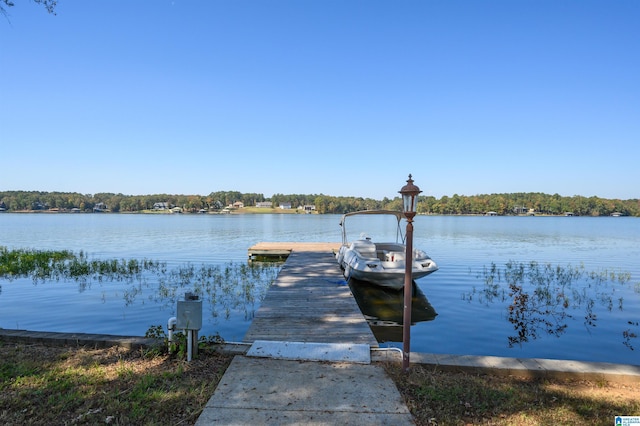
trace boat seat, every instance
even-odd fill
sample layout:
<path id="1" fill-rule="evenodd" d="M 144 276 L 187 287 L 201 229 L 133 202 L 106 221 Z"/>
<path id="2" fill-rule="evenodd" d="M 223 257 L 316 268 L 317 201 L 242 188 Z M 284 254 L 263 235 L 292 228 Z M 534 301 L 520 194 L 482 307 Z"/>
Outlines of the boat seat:
<path id="1" fill-rule="evenodd" d="M 396 251 L 389 251 L 386 253 L 385 260 L 388 261 L 392 261 L 397 262 L 404 261 L 405 259 L 405 254 L 404 252 Z"/>
<path id="2" fill-rule="evenodd" d="M 377 258 L 376 247 L 372 241 L 368 240 L 357 240 L 352 243 L 352 248 L 360 253 L 362 257 L 367 258 Z"/>

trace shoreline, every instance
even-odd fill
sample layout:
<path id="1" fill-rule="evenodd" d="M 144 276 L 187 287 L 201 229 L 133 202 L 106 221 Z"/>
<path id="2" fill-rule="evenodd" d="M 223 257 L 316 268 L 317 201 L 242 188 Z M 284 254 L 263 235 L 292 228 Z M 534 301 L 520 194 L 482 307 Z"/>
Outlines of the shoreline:
<path id="1" fill-rule="evenodd" d="M 204 216 L 209 215 L 240 215 L 263 214 L 290 215 L 319 215 L 322 213 L 314 212 L 306 212 L 290 209 L 289 210 L 274 208 L 245 208 L 222 211 L 196 212 L 174 212 L 170 210 L 163 210 L 159 211 L 147 210 L 124 212 L 118 212 L 102 211 L 98 212 L 88 211 L 74 211 L 65 209 L 47 210 L 19 210 L 15 211 L 3 210 L 0 213 L 17 214 L 100 214 L 127 215 L 200 215 Z M 444 214 L 418 213 L 417 216 L 437 216 L 460 217 L 579 217 L 596 218 L 613 217 L 617 218 L 622 217 L 634 217 L 636 216 L 622 215 L 594 216 L 570 214 L 541 214 L 486 214 L 475 213 L 461 214 Z M 327 214 L 340 215 L 340 213 L 325 213 Z"/>
<path id="2" fill-rule="evenodd" d="M 635 384 L 640 380 L 640 365 L 553 359 L 529 358 L 516 358 L 492 356 L 460 355 L 410 352 L 412 363 L 429 366 L 441 371 L 514 376 L 528 378 L 603 380 L 623 384 Z M 37 344 L 67 347 L 87 347 L 100 348 L 119 346 L 129 350 L 133 350 L 164 343 L 158 339 L 139 336 L 106 335 L 100 334 L 51 332 L 24 330 L 13 330 L 0 328 L 0 342 L 18 344 Z M 371 362 L 401 361 L 402 352 L 383 348 L 371 348 Z M 220 351 L 234 355 L 246 355 L 252 343 L 222 342 L 219 347 Z"/>

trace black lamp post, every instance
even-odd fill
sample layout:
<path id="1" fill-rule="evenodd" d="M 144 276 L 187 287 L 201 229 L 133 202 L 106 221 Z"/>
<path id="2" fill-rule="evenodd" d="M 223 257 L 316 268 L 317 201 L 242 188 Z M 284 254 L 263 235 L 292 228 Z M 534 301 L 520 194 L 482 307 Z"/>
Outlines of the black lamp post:
<path id="1" fill-rule="evenodd" d="M 416 214 L 417 200 L 418 194 L 422 192 L 418 187 L 414 185 L 411 174 L 409 174 L 409 178 L 406 185 L 399 191 L 403 199 L 403 212 L 407 220 L 406 233 L 405 271 L 404 292 L 403 327 L 403 371 L 408 373 L 410 357 L 410 338 L 411 316 L 412 290 L 413 240 L 413 219 Z"/>

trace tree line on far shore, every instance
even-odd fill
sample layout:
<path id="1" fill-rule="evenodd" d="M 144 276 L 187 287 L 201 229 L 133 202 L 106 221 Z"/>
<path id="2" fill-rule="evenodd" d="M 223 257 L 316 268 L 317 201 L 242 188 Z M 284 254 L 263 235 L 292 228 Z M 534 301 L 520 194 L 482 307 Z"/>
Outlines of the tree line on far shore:
<path id="1" fill-rule="evenodd" d="M 156 194 L 150 195 L 129 195 L 110 193 L 84 194 L 63 192 L 7 191 L 0 193 L 0 211 L 73 211 L 88 212 L 104 210 L 114 213 L 142 212 L 152 210 L 160 203 L 166 208 L 178 207 L 184 212 L 219 211 L 239 202 L 246 207 L 252 207 L 261 202 L 270 201 L 274 209 L 284 204 L 290 205 L 293 210 L 303 206 L 313 206 L 317 214 L 340 214 L 352 211 L 378 209 L 401 210 L 402 204 L 399 197 L 376 200 L 370 198 L 335 196 L 320 194 L 275 194 L 269 198 L 257 193 L 243 193 L 236 191 L 217 191 L 205 196 L 199 195 Z M 595 197 L 550 195 L 542 193 L 505 193 L 501 194 L 462 195 L 444 196 L 438 199 L 432 196 L 419 196 L 418 214 L 478 215 L 485 214 L 510 215 L 526 214 L 545 215 L 563 215 L 569 213 L 579 216 L 640 216 L 640 199 L 620 200 Z"/>

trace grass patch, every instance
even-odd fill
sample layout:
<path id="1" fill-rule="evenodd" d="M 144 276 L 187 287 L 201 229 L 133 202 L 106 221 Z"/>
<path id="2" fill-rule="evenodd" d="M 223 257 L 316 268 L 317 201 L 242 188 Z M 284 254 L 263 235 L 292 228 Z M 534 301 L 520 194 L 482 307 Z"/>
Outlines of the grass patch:
<path id="1" fill-rule="evenodd" d="M 121 348 L 98 349 L 49 347 L 41 345 L 0 344 L 0 424 L 188 424 L 194 424 L 228 365 L 232 357 L 212 352 L 204 352 L 201 357 L 189 363 L 166 355 L 155 354 L 151 356 L 141 351 L 131 351 Z"/>
<path id="2" fill-rule="evenodd" d="M 412 365 L 408 374 L 403 373 L 399 363 L 384 363 L 387 373 L 392 377 L 415 418 L 418 425 L 465 425 L 476 424 L 499 425 L 540 425 L 573 424 L 612 425 L 616 415 L 637 415 L 640 411 L 640 383 L 631 386 L 601 381 L 595 382 L 572 380 L 543 380 L 508 376 L 478 375 L 438 371 L 431 366 Z"/>

